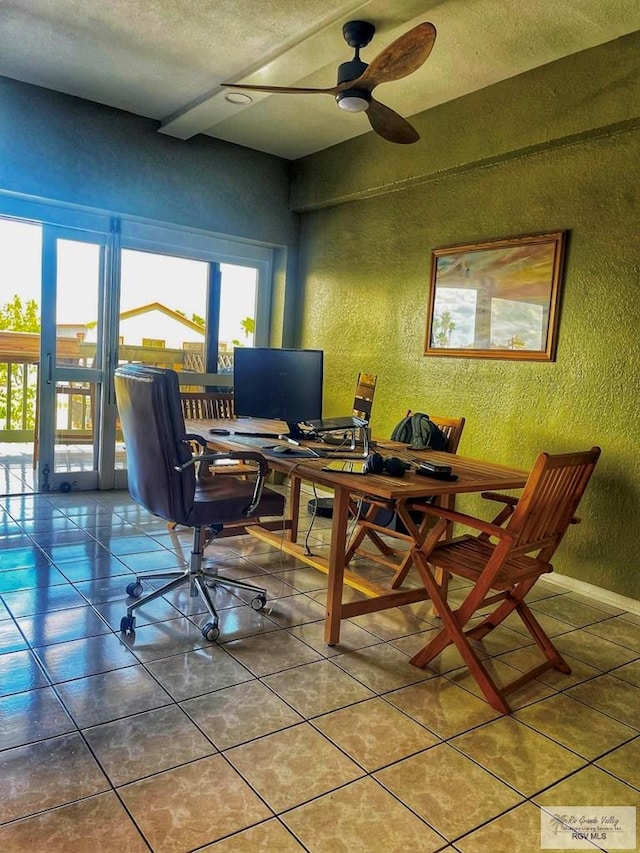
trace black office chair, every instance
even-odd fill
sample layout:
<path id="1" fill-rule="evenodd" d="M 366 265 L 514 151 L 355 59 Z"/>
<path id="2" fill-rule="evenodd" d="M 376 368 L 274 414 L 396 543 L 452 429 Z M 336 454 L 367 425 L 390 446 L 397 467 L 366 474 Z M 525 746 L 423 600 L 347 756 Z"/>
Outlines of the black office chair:
<path id="1" fill-rule="evenodd" d="M 120 631 L 131 635 L 135 628 L 134 610 L 188 582 L 192 596 L 200 595 L 212 619 L 201 629 L 205 639 L 212 641 L 219 637 L 219 619 L 208 588 L 218 585 L 255 593 L 250 606 L 259 611 L 266 603 L 266 590 L 238 580 L 229 579 L 203 567 L 203 553 L 207 545 L 227 525 L 238 526 L 244 519 L 284 515 L 285 496 L 263 487 L 269 469 L 263 455 L 253 450 L 193 455 L 190 442 L 196 442 L 206 451 L 206 442 L 200 437 L 186 433 L 181 407 L 178 377 L 174 370 L 136 365 L 124 365 L 114 372 L 115 391 L 127 458 L 129 492 L 135 501 L 154 515 L 193 528 L 193 541 L 189 567 L 183 570 L 161 571 L 139 575 L 126 588 L 127 595 L 139 599 L 127 606 L 127 614 L 121 620 Z M 213 461 L 223 459 L 251 460 L 255 464 L 256 480 L 211 474 L 209 467 Z M 142 598 L 142 580 L 162 577 L 171 578 L 165 585 Z"/>

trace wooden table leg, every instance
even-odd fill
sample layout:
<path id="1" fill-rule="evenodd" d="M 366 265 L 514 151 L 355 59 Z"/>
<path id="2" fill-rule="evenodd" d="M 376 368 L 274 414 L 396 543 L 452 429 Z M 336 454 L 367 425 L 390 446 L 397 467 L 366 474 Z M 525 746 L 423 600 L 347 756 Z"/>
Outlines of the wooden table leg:
<path id="1" fill-rule="evenodd" d="M 325 642 L 329 645 L 334 645 L 339 642 L 341 617 L 347 531 L 349 516 L 349 490 L 341 488 L 336 488 L 334 494 L 332 528 L 329 561 L 328 583 L 325 626 Z"/>

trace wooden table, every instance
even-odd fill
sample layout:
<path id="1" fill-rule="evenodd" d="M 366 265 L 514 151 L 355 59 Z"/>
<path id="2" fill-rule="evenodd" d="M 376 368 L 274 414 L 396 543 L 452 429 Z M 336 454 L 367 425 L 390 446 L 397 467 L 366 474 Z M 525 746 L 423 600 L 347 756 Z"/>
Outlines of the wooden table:
<path id="1" fill-rule="evenodd" d="M 351 495 L 371 496 L 383 499 L 400 508 L 408 501 L 433 495 L 443 497 L 455 494 L 522 488 L 527 480 L 527 472 L 490 462 L 462 457 L 444 452 L 410 450 L 410 456 L 451 466 L 458 479 L 451 481 L 433 479 L 409 472 L 402 478 L 372 474 L 364 476 L 321 470 L 327 459 L 308 459 L 268 456 L 269 467 L 287 475 L 291 481 L 290 520 L 287 536 L 256 526 L 248 527 L 247 532 L 328 575 L 328 590 L 325 621 L 325 641 L 332 646 L 340 641 L 340 620 L 426 599 L 428 595 L 424 588 L 408 589 L 394 589 L 368 580 L 345 567 Z M 301 480 L 308 480 L 333 491 L 334 496 L 329 558 L 305 554 L 304 548 L 297 541 Z M 227 436 L 211 435 L 211 428 L 224 428 L 234 431 L 269 431 L 278 429 L 278 424 L 271 421 L 260 422 L 239 418 L 230 420 L 186 420 L 187 432 L 196 433 L 217 449 L 248 449 L 233 440 L 233 433 Z M 368 596 L 365 600 L 344 603 L 342 599 L 344 582 Z M 388 441 L 374 442 L 379 453 L 391 455 L 401 450 L 407 452 L 404 445 Z M 278 433 L 273 432 L 276 443 Z"/>

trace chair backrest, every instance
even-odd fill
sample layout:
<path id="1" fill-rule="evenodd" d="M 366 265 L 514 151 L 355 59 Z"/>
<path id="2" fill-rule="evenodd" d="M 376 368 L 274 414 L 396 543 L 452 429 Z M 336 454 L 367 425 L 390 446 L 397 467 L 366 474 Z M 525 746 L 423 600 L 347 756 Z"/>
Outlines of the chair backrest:
<path id="1" fill-rule="evenodd" d="M 171 521 L 184 523 L 193 504 L 196 486 L 195 466 L 190 466 L 181 472 L 175 469 L 193 457 L 186 436 L 180 401 L 178 378 L 174 370 L 130 364 L 115 369 L 114 376 L 115 392 L 127 458 L 128 487 L 133 499 L 154 514 Z"/>
<path id="2" fill-rule="evenodd" d="M 459 445 L 465 423 L 465 417 L 455 417 L 433 416 L 429 415 L 430 419 L 444 434 L 447 439 L 447 452 L 452 453 L 456 453 Z"/>
<path id="3" fill-rule="evenodd" d="M 530 473 L 513 514 L 505 526 L 516 535 L 512 550 L 523 553 L 540 550 L 539 558 L 548 561 L 559 544 L 574 516 L 602 450 L 596 446 L 587 451 L 552 455 L 547 453 L 539 454 Z"/>
<path id="4" fill-rule="evenodd" d="M 180 401 L 184 419 L 229 419 L 234 417 L 234 397 L 233 392 L 180 392 Z"/>

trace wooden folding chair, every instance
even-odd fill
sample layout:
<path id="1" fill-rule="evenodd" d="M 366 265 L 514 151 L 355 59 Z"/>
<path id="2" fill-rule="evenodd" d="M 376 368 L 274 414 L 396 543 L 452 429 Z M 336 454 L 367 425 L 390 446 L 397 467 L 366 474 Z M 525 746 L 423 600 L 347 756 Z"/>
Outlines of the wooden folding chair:
<path id="1" fill-rule="evenodd" d="M 450 644 L 455 644 L 490 705 L 503 713 L 510 713 L 510 708 L 505 697 L 551 668 L 569 674 L 569 667 L 535 618 L 524 600 L 540 576 L 553 570 L 550 560 L 561 542 L 569 525 L 578 522 L 575 513 L 601 452 L 598 446 L 588 451 L 553 455 L 542 453 L 538 456 L 519 499 L 488 492 L 481 496 L 488 500 L 502 502 L 504 506 L 500 513 L 490 522 L 435 505 L 424 504 L 421 509 L 438 520 L 421 547 L 412 549 L 413 561 L 443 621 L 443 628 L 434 639 L 411 659 L 412 664 L 423 668 Z M 471 642 L 483 639 L 513 612 L 517 613 L 546 660 L 506 686 L 496 684 L 479 658 Z M 436 568 L 471 581 L 472 585 L 462 604 L 455 610 L 451 609 L 434 574 Z M 475 535 L 466 534 L 447 541 L 441 541 L 446 525 L 457 523 L 480 532 Z M 470 628 L 465 628 L 476 611 L 495 604 L 495 609 Z M 400 516 L 408 513 L 400 506 Z"/>
<path id="2" fill-rule="evenodd" d="M 367 509 L 364 516 L 357 521 L 354 535 L 350 542 L 345 558 L 347 565 L 357 554 L 383 566 L 394 574 L 389 585 L 394 589 L 400 587 L 412 565 L 411 546 L 414 541 L 412 536 L 403 529 L 394 529 L 381 523 L 391 512 L 390 507 L 383 501 L 366 498 Z M 430 416 L 431 421 L 439 427 L 447 438 L 447 453 L 456 453 L 460 442 L 466 418 Z M 414 520 L 420 515 L 419 523 L 423 531 L 433 522 L 432 518 L 419 512 L 418 508 L 411 507 Z M 448 508 L 453 509 L 455 496 L 451 495 L 440 502 Z M 405 543 L 405 547 L 394 546 L 390 540 L 395 540 Z M 363 547 L 366 540 L 373 545 L 376 551 Z M 446 583 L 446 578 L 440 578 L 441 583 Z"/>
<path id="3" fill-rule="evenodd" d="M 180 400 L 184 419 L 229 419 L 234 417 L 234 396 L 232 392 L 180 392 Z"/>
<path id="4" fill-rule="evenodd" d="M 194 419 L 199 420 L 227 420 L 235 417 L 233 392 L 190 392 L 180 391 L 180 400 L 183 416 L 186 420 Z M 222 474 L 231 474 L 235 476 L 246 473 L 252 474 L 251 468 L 240 463 L 232 464 L 219 463 L 211 465 L 211 473 Z"/>

